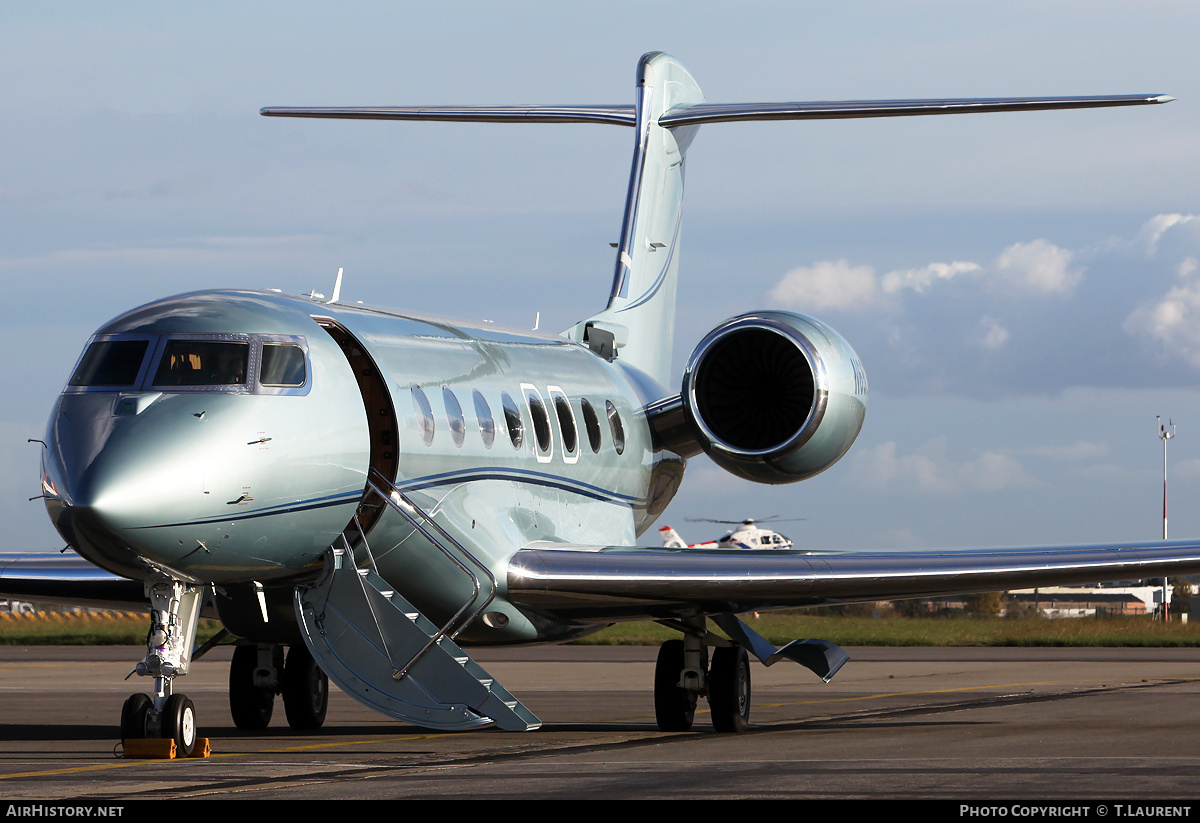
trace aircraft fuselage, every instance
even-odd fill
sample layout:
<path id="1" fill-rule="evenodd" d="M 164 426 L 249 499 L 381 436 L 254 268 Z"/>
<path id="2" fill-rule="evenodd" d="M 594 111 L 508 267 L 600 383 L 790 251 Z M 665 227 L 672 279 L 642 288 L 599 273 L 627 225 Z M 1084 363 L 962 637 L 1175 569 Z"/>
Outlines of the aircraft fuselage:
<path id="1" fill-rule="evenodd" d="M 380 471 L 494 573 L 499 588 L 490 610 L 505 617 L 472 627 L 475 642 L 532 642 L 547 632 L 544 616 L 525 616 L 503 598 L 507 560 L 529 544 L 630 545 L 668 503 L 682 476 L 683 460 L 654 449 L 641 407 L 665 393 L 639 373 L 619 366 L 562 337 L 451 322 L 267 292 L 223 291 L 181 295 L 139 307 L 107 323 L 94 336 L 51 415 L 44 466 L 48 510 L 62 536 L 84 556 L 109 571 L 137 579 L 156 569 L 181 579 L 232 587 L 246 582 L 289 587 L 319 571 L 324 554 L 357 516 L 366 537 L 355 542 L 355 554 L 434 618 L 454 613 L 470 597 L 469 580 L 456 573 L 453 562 L 386 506 L 361 507 L 369 468 Z"/>

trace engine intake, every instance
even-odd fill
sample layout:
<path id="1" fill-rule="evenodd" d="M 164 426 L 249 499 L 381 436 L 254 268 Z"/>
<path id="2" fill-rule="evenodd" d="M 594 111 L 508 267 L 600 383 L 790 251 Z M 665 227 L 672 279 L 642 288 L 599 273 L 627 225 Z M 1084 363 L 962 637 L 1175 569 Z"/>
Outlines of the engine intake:
<path id="1" fill-rule="evenodd" d="M 845 454 L 860 431 L 865 413 L 867 385 L 861 363 L 850 345 L 831 328 L 814 319 L 786 312 L 760 311 L 729 319 L 710 332 L 693 351 L 685 370 L 681 394 L 646 410 L 659 443 L 686 456 L 702 450 L 726 470 L 755 482 L 784 483 L 807 479 L 828 468 Z"/>

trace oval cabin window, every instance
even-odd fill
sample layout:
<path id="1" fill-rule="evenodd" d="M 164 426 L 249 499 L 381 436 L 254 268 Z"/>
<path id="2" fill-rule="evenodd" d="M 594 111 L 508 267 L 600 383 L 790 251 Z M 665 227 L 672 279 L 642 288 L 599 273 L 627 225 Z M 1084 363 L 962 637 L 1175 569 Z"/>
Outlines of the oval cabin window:
<path id="1" fill-rule="evenodd" d="M 429 402 L 423 390 L 414 384 L 411 388 L 417 419 L 418 427 L 425 445 L 432 445 L 435 431 L 435 423 Z"/>

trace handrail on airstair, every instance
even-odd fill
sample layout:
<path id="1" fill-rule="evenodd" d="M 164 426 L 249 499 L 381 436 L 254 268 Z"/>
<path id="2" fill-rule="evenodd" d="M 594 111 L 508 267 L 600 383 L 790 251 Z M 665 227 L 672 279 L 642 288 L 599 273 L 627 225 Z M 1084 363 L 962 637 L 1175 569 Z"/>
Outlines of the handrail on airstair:
<path id="1" fill-rule="evenodd" d="M 480 561 L 434 520 L 433 516 L 414 503 L 377 469 L 371 466 L 368 474 L 367 487 L 406 519 L 409 523 L 472 580 L 472 595 L 446 624 L 437 630 L 425 645 L 404 666 L 397 669 L 393 675 L 394 680 L 401 680 L 416 662 L 445 636 L 452 640 L 484 611 L 494 598 L 498 589 L 495 577 L 487 566 Z M 446 542 L 454 547 L 486 576 L 491 589 L 487 596 L 464 620 L 463 616 L 478 598 L 482 589 L 479 576 L 469 568 L 447 547 Z M 441 539 L 437 537 L 421 524 L 422 520 L 432 526 Z M 360 531 L 365 546 L 367 536 Z"/>

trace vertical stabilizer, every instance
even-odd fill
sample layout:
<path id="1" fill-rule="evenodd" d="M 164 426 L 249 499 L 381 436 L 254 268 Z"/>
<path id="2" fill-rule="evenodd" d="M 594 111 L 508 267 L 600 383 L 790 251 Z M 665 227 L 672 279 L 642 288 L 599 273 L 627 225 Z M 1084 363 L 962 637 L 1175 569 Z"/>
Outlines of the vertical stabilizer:
<path id="1" fill-rule="evenodd" d="M 636 112 L 636 140 L 628 193 L 609 304 L 604 311 L 578 324 L 568 336 L 638 369 L 663 386 L 669 382 L 674 331 L 677 271 L 683 196 L 685 154 L 698 126 L 688 125 L 667 128 L 659 125 L 660 116 L 672 109 L 702 104 L 705 100 L 697 84 L 680 63 L 668 55 L 655 52 L 643 56 L 639 64 Z"/>
<path id="2" fill-rule="evenodd" d="M 687 548 L 688 546 L 679 535 L 673 527 L 667 526 L 659 528 L 659 532 L 662 539 L 664 548 Z"/>

